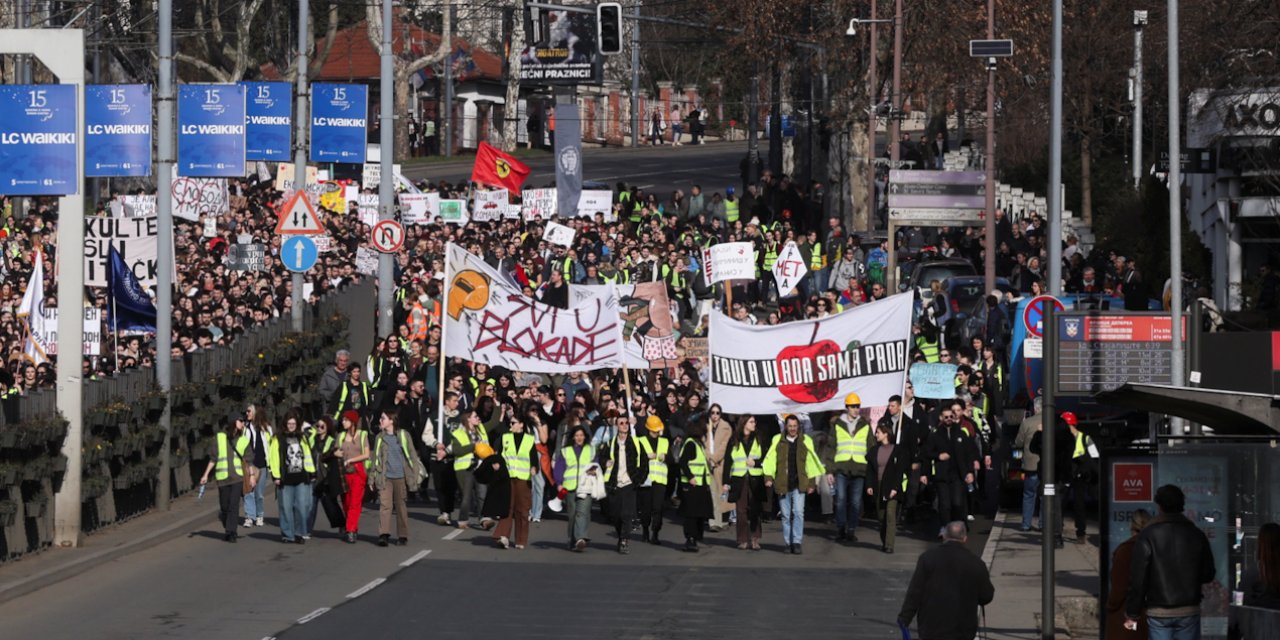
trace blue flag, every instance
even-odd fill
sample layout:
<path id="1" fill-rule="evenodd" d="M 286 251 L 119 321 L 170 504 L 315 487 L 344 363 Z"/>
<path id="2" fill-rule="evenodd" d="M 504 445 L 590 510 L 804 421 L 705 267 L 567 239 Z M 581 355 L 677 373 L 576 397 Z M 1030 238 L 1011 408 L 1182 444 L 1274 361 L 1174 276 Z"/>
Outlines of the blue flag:
<path id="1" fill-rule="evenodd" d="M 109 298 L 107 308 L 109 321 L 108 325 L 115 331 L 148 331 L 152 332 L 156 331 L 157 310 L 135 276 L 129 269 L 113 244 L 110 247 L 108 293 Z"/>

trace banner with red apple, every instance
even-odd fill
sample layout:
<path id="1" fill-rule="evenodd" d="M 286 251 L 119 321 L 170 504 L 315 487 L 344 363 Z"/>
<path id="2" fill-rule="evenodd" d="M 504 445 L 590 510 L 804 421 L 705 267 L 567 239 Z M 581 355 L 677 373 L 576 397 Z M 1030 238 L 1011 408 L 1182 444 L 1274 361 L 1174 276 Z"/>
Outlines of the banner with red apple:
<path id="1" fill-rule="evenodd" d="M 890 396 L 902 393 L 909 364 L 909 340 L 911 332 L 912 294 L 899 294 L 822 319 L 776 325 L 743 324 L 715 311 L 712 315 L 709 335 L 711 368 L 710 401 L 723 405 L 729 413 L 775 413 L 787 411 L 807 412 L 843 409 L 843 398 L 849 393 L 859 393 L 867 407 L 885 404 Z"/>

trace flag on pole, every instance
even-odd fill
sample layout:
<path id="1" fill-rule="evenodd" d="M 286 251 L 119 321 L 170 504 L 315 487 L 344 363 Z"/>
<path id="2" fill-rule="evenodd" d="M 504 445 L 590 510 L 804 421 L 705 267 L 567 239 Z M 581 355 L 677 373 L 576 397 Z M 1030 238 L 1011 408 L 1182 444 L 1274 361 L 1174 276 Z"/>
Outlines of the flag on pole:
<path id="1" fill-rule="evenodd" d="M 38 251 L 34 256 L 32 272 L 17 314 L 27 327 L 27 337 L 24 344 L 24 353 L 37 365 L 47 361 L 51 338 L 57 334 L 52 332 L 44 313 L 45 307 L 45 299 L 43 283 L 44 273 L 44 255 Z M 56 344 L 53 349 L 56 353 Z"/>
<path id="2" fill-rule="evenodd" d="M 471 178 L 473 182 L 504 188 L 511 192 L 519 192 L 530 172 L 529 167 L 514 157 L 495 148 L 482 140 L 479 144 Z"/>
<path id="3" fill-rule="evenodd" d="M 109 263 L 108 300 L 109 325 L 113 331 L 147 331 L 152 332 L 156 331 L 157 311 L 149 296 L 145 292 L 137 279 L 127 266 L 113 244 L 110 248 Z"/>

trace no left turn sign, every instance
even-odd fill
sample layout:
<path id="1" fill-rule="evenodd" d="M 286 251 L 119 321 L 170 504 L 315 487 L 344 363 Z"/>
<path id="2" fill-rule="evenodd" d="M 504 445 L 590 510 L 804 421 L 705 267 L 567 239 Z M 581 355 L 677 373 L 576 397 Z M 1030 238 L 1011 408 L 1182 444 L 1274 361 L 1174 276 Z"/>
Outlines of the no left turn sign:
<path id="1" fill-rule="evenodd" d="M 374 225 L 372 232 L 372 242 L 376 250 L 385 253 L 393 253 L 399 250 L 403 245 L 405 234 L 403 226 L 394 220 L 383 220 Z"/>

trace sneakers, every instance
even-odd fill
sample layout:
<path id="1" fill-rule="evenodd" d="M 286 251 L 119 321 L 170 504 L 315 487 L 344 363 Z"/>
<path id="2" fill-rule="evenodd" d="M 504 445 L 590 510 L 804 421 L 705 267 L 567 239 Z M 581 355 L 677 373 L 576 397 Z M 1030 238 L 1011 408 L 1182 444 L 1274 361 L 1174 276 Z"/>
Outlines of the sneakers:
<path id="1" fill-rule="evenodd" d="M 585 550 L 587 543 L 585 539 L 579 539 L 574 543 L 575 550 L 580 552 Z"/>
<path id="2" fill-rule="evenodd" d="M 469 524 L 470 523 L 461 521 L 457 523 L 457 528 L 460 529 L 464 530 L 469 528 Z"/>
<path id="3" fill-rule="evenodd" d="M 260 527 L 266 526 L 264 524 L 264 518 L 260 516 L 256 518 L 254 525 Z"/>
<path id="4" fill-rule="evenodd" d="M 802 555 L 802 546 L 799 544 L 795 544 L 792 549 L 792 553 L 796 555 Z"/>
<path id="5" fill-rule="evenodd" d="M 509 549 L 511 547 L 509 538 L 505 536 L 501 536 L 498 540 L 498 546 L 505 549 Z"/>
<path id="6" fill-rule="evenodd" d="M 480 526 L 482 529 L 487 531 L 492 529 L 497 522 L 491 518 L 481 518 Z"/>
<path id="7" fill-rule="evenodd" d="M 379 536 L 377 546 L 381 547 L 385 547 L 389 546 L 389 534 L 383 534 Z"/>
<path id="8" fill-rule="evenodd" d="M 438 525 L 446 526 L 450 524 L 451 519 L 450 514 L 445 513 L 441 513 L 436 520 Z"/>
<path id="9" fill-rule="evenodd" d="M 254 519 L 246 517 L 244 521 L 241 526 L 248 528 L 253 527 L 255 523 Z"/>
<path id="10" fill-rule="evenodd" d="M 345 534 L 345 542 L 349 544 L 355 544 L 357 541 L 357 534 L 354 532 L 349 532 Z"/>
<path id="11" fill-rule="evenodd" d="M 966 518 L 967 521 L 972 522 L 975 520 L 974 516 L 972 515 L 967 515 Z"/>

